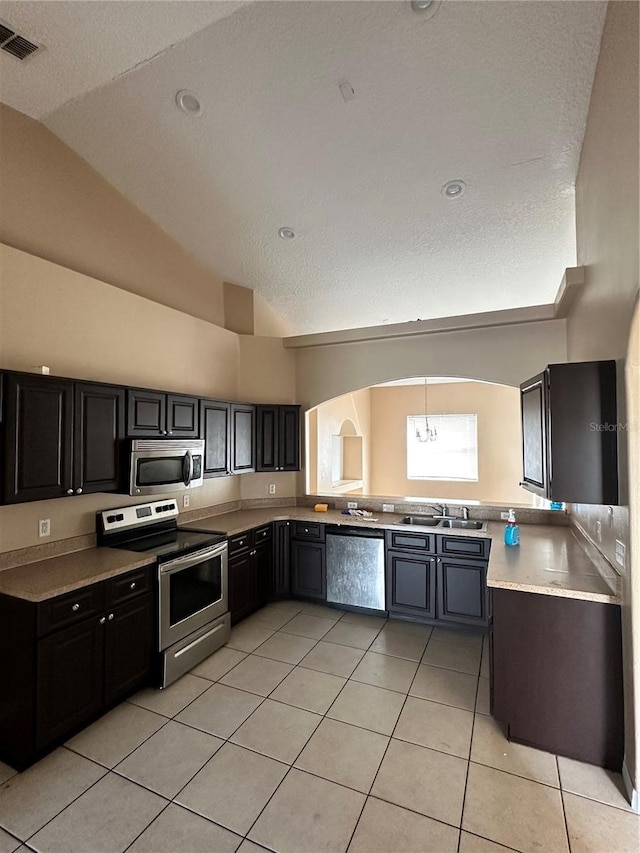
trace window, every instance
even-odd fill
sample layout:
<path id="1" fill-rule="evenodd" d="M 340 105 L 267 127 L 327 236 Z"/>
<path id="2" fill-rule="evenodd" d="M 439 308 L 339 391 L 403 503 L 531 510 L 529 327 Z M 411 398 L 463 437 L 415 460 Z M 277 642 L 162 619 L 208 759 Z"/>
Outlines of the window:
<path id="1" fill-rule="evenodd" d="M 472 414 L 428 415 L 429 426 L 436 429 L 438 435 L 434 441 L 421 442 L 417 437 L 416 432 L 424 429 L 425 421 L 424 415 L 411 415 L 407 417 L 407 478 L 412 479 L 478 481 L 477 434 L 477 414 Z"/>

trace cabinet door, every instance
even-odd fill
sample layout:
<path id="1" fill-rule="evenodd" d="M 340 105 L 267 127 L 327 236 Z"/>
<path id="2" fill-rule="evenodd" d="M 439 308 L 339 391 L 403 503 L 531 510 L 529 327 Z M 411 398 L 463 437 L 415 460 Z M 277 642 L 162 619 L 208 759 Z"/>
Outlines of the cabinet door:
<path id="1" fill-rule="evenodd" d="M 73 383 L 44 376 L 22 376 L 9 374 L 6 378 L 5 389 L 7 401 L 6 415 L 7 419 L 5 449 L 4 502 L 11 503 L 57 498 L 72 492 L 72 441 Z"/>
<path id="2" fill-rule="evenodd" d="M 291 547 L 291 571 L 292 575 L 291 590 L 293 596 L 322 600 L 326 600 L 326 583 L 325 544 L 304 541 L 292 540 Z"/>
<path id="3" fill-rule="evenodd" d="M 205 442 L 204 477 L 208 478 L 228 475 L 230 471 L 230 407 L 228 403 L 202 399 L 200 415 L 200 436 Z"/>
<path id="4" fill-rule="evenodd" d="M 108 612 L 106 626 L 105 671 L 105 704 L 111 704 L 145 682 L 150 677 L 154 639 L 153 597 L 149 595 L 144 595 L 133 601 L 119 606 Z"/>
<path id="5" fill-rule="evenodd" d="M 286 471 L 295 471 L 300 469 L 300 410 L 298 406 L 279 406 L 279 469 Z"/>
<path id="6" fill-rule="evenodd" d="M 260 472 L 280 471 L 279 450 L 279 406 L 256 406 L 256 470 Z"/>
<path id="7" fill-rule="evenodd" d="M 129 389 L 127 393 L 127 436 L 132 437 L 154 437 L 166 435 L 166 393 L 134 389 Z"/>
<path id="8" fill-rule="evenodd" d="M 174 395 L 168 394 L 167 399 L 166 424 L 167 434 L 174 437 L 191 438 L 197 438 L 199 429 L 199 398 L 180 395 Z"/>
<path id="9" fill-rule="evenodd" d="M 258 597 L 256 563 L 254 555 L 248 551 L 243 554 L 230 558 L 228 564 L 229 609 L 231 616 L 231 624 L 235 624 L 256 609 Z"/>
<path id="10" fill-rule="evenodd" d="M 424 555 L 387 551 L 387 609 L 392 612 L 429 618 L 435 618 L 435 587 L 436 583 L 435 558 Z"/>
<path id="11" fill-rule="evenodd" d="M 125 394 L 124 389 L 97 385 L 76 383 L 74 397 L 74 458 L 73 487 L 76 492 L 80 489 L 85 493 L 117 491 L 122 485 Z"/>
<path id="12" fill-rule="evenodd" d="M 438 620 L 469 625 L 488 626 L 488 595 L 486 582 L 487 562 L 441 557 L 437 562 L 438 573 L 437 577 L 438 587 Z"/>
<path id="13" fill-rule="evenodd" d="M 51 744 L 88 720 L 102 708 L 103 702 L 104 668 L 104 644 L 105 624 L 101 624 L 98 617 L 94 616 L 81 623 L 57 632 L 39 641 L 38 646 L 38 675 L 36 739 L 36 748 L 41 749 Z"/>
<path id="14" fill-rule="evenodd" d="M 253 552 L 255 561 L 257 581 L 257 597 L 256 606 L 261 607 L 267 604 L 269 597 L 271 582 L 273 563 L 273 550 L 271 541 L 265 541 L 263 544 L 257 545 Z"/>
<path id="15" fill-rule="evenodd" d="M 274 552 L 271 591 L 272 596 L 278 598 L 290 596 L 290 522 L 284 521 L 274 522 Z"/>
<path id="16" fill-rule="evenodd" d="M 548 468 L 547 449 L 547 400 L 546 373 L 542 373 L 521 385 L 522 450 L 523 454 L 523 478 L 522 485 L 530 491 L 543 497 L 547 495 Z"/>
<path id="17" fill-rule="evenodd" d="M 231 473 L 250 473 L 255 471 L 255 407 L 237 404 L 231 404 Z"/>

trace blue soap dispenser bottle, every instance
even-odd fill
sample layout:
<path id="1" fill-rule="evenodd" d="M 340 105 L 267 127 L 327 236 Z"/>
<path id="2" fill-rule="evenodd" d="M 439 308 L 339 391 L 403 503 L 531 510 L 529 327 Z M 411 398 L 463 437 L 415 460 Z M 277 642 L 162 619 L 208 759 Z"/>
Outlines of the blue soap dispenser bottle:
<path id="1" fill-rule="evenodd" d="M 508 522 L 505 528 L 504 539 L 506 545 L 511 546 L 519 545 L 520 541 L 520 537 L 518 525 L 516 524 L 515 511 L 510 508 L 508 516 Z"/>

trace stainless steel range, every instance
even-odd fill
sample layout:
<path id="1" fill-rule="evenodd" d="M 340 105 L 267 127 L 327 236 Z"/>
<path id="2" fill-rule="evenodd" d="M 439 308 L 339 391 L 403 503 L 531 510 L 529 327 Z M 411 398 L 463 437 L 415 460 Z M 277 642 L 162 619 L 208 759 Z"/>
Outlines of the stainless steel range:
<path id="1" fill-rule="evenodd" d="M 177 524 L 178 508 L 175 498 L 151 502 L 97 513 L 97 545 L 153 554 L 157 561 L 158 593 L 158 649 L 161 661 L 161 687 L 166 687 L 226 642 L 229 637 L 227 542 L 225 533 L 180 528 Z"/>

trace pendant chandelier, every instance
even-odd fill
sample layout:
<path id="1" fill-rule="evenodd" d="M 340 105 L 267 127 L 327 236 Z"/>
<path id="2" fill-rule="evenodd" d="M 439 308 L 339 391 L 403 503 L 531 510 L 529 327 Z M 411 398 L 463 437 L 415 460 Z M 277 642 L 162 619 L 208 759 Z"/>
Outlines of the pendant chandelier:
<path id="1" fill-rule="evenodd" d="M 428 420 L 427 389 L 427 379 L 425 376 L 424 383 L 424 419 L 416 419 L 416 438 L 420 443 L 432 442 L 437 439 L 437 432 L 436 428 L 430 425 Z"/>

